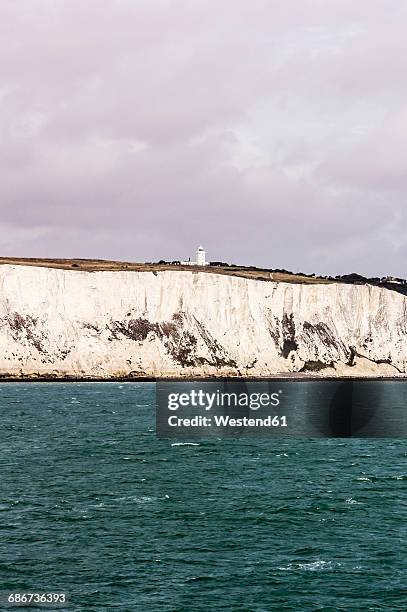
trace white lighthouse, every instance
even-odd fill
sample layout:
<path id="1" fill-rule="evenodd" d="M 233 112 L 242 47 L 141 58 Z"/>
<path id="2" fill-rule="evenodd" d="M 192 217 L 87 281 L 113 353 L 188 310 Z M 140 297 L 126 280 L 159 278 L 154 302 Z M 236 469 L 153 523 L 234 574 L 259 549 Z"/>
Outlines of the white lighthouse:
<path id="1" fill-rule="evenodd" d="M 205 266 L 210 265 L 206 261 L 206 254 L 202 246 L 199 246 L 196 252 L 196 261 L 191 261 L 190 257 L 187 261 L 181 261 L 180 263 L 181 265 L 185 265 L 194 266 L 194 265 L 201 266 Z"/>
<path id="2" fill-rule="evenodd" d="M 202 246 L 199 246 L 196 252 L 196 264 L 199 266 L 206 266 L 206 255 L 204 250 Z"/>

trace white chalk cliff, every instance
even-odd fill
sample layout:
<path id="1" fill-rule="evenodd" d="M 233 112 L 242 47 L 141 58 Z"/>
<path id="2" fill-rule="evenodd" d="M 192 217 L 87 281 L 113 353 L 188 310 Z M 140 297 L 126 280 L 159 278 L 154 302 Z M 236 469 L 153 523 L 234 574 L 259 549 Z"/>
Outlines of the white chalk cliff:
<path id="1" fill-rule="evenodd" d="M 104 378 L 123 377 L 224 376 L 228 375 L 267 376 L 298 372 L 315 372 L 322 376 L 398 376 L 407 374 L 407 296 L 390 290 L 368 285 L 332 284 L 305 284 L 261 281 L 213 273 L 187 271 L 136 272 L 130 271 L 90 272 L 18 265 L 0 265 L 0 377 L 79 377 Z"/>

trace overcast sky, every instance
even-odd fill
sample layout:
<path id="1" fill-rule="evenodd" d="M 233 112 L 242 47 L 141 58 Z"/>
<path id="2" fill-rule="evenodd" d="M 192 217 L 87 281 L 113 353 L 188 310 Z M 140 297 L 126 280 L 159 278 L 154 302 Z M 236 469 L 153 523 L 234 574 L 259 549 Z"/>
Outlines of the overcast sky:
<path id="1" fill-rule="evenodd" d="M 0 255 L 110 258 L 140 261 L 194 257 L 196 245 L 203 243 L 209 259 L 322 273 L 360 272 L 368 275 L 407 275 L 407 3 L 398 0 L 11 0 L 0 0 Z"/>

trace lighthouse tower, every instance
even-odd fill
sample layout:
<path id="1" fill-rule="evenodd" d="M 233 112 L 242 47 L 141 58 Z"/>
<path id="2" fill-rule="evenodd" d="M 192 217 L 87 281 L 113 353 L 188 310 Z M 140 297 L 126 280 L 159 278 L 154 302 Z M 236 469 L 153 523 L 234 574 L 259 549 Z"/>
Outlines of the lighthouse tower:
<path id="1" fill-rule="evenodd" d="M 206 255 L 204 250 L 202 246 L 199 246 L 199 247 L 196 252 L 196 264 L 199 266 L 206 266 Z"/>

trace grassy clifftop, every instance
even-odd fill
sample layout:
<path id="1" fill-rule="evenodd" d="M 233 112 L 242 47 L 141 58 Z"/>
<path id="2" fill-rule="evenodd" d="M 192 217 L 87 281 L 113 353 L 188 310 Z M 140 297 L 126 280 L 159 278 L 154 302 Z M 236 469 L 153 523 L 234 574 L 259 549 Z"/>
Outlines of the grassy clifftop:
<path id="1" fill-rule="evenodd" d="M 219 265 L 197 266 L 185 266 L 169 262 L 147 263 L 89 259 L 60 259 L 26 258 L 0 257 L 0 264 L 25 265 L 77 270 L 93 272 L 98 271 L 133 271 L 152 272 L 168 270 L 222 274 L 237 276 L 258 280 L 303 283 L 327 283 L 335 280 L 299 273 L 293 273 L 283 270 L 262 269 L 254 267 L 240 266 L 223 264 Z"/>
<path id="2" fill-rule="evenodd" d="M 122 271 L 155 272 L 168 270 L 207 273 L 236 276 L 255 280 L 310 284 L 344 283 L 349 284 L 368 284 L 392 290 L 407 295 L 407 281 L 403 279 L 390 277 L 382 278 L 377 277 L 367 278 L 355 273 L 335 277 L 311 275 L 299 272 L 295 273 L 286 270 L 276 269 L 265 269 L 249 266 L 230 265 L 222 262 L 214 262 L 204 267 L 193 265 L 184 266 L 176 262 L 132 262 L 92 259 L 62 259 L 0 257 L 0 265 L 4 264 L 36 266 L 93 272 L 100 271 Z"/>

